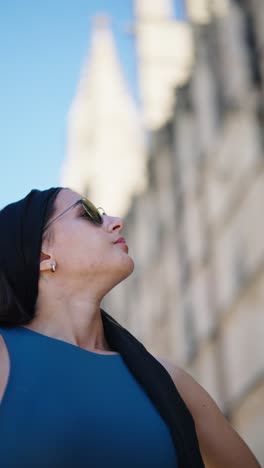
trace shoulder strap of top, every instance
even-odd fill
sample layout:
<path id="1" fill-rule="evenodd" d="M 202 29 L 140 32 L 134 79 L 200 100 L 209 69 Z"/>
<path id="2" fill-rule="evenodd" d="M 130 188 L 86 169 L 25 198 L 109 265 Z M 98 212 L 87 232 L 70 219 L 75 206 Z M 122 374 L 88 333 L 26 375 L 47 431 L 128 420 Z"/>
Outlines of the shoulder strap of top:
<path id="1" fill-rule="evenodd" d="M 120 352 L 128 367 L 145 390 L 153 402 L 170 429 L 177 453 L 180 468 L 205 468 L 199 447 L 194 421 L 191 414 L 180 395 L 174 383 L 166 369 L 159 363 L 133 335 L 102 309 L 101 310 L 102 317 L 106 338 L 110 345 L 114 349 Z"/>
<path id="2" fill-rule="evenodd" d="M 7 337 L 11 336 L 13 332 L 16 328 L 17 327 L 11 326 L 13 327 L 0 326 L 0 336 L 1 334 L 4 338 Z"/>
<path id="3" fill-rule="evenodd" d="M 9 328 L 5 327 L 1 327 L 0 325 L 0 335 L 2 335 L 4 337 L 8 334 Z"/>
<path id="4" fill-rule="evenodd" d="M 17 348 L 16 343 L 16 339 L 15 341 L 13 332 L 15 328 L 14 326 L 12 327 L 6 327 L 0 326 L 0 336 L 4 337 L 3 338 L 8 351 L 10 357 L 12 355 L 14 350 Z"/>

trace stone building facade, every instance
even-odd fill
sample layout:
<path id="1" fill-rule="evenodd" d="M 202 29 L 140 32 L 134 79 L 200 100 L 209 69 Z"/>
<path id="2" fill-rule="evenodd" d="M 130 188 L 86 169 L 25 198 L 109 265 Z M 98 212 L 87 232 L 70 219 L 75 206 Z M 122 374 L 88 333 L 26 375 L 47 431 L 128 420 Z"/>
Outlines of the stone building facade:
<path id="1" fill-rule="evenodd" d="M 193 24 L 195 59 L 190 79 L 176 90 L 173 116 L 160 128 L 149 133 L 148 190 L 134 199 L 125 220 L 125 234 L 136 266 L 132 276 L 110 293 L 104 304 L 106 309 L 115 316 L 137 336 L 153 354 L 167 357 L 187 369 L 208 391 L 259 459 L 264 465 L 264 244 L 263 240 L 264 224 L 263 208 L 264 196 L 264 12 L 262 0 L 232 0 L 225 15 L 212 15 L 209 22 Z"/>

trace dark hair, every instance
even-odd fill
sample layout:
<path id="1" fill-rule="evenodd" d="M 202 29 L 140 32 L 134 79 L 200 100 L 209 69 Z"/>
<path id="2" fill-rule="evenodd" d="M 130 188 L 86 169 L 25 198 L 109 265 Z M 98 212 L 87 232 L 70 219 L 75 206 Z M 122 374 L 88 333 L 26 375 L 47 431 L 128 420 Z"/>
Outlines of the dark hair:
<path id="1" fill-rule="evenodd" d="M 17 299 L 14 293 L 12 288 L 9 284 L 4 273 L 0 269 L 0 326 L 13 326 L 27 324 L 31 322 L 34 316 L 34 314 L 31 316 L 25 311 Z M 44 219 L 43 226 L 47 223 L 54 213 L 55 209 L 56 195 L 50 201 L 47 207 Z M 50 229 L 48 228 L 43 234 L 42 239 L 48 239 L 48 241 L 52 241 L 52 228 Z"/>

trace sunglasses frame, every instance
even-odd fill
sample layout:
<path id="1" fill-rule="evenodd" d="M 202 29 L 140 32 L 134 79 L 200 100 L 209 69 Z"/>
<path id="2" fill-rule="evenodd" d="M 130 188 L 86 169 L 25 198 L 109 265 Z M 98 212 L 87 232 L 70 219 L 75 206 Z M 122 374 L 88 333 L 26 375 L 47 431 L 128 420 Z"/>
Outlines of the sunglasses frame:
<path id="1" fill-rule="evenodd" d="M 101 207 L 97 208 L 93 204 L 91 201 L 86 198 L 82 198 L 80 199 L 79 199 L 54 218 L 51 220 L 43 227 L 42 231 L 46 230 L 47 228 L 66 213 L 70 210 L 75 207 L 79 204 L 81 204 L 83 208 L 89 217 L 92 222 L 99 225 L 103 224 L 103 220 L 102 215 L 106 214 L 102 208 Z M 98 216 L 96 218 L 92 215 L 96 212 Z M 102 214 L 98 211 L 102 209 Z"/>

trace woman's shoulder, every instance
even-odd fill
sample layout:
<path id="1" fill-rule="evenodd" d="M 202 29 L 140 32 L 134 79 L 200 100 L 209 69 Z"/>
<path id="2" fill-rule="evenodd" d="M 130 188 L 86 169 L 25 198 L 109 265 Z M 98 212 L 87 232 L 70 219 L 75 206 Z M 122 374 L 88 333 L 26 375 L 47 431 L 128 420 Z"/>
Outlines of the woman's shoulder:
<path id="1" fill-rule="evenodd" d="M 185 402 L 194 416 L 199 416 L 204 413 L 204 409 L 208 404 L 213 405 L 213 400 L 206 390 L 185 370 L 177 365 L 173 362 L 169 360 L 162 357 L 155 357 L 159 363 L 166 369 L 173 381 L 178 391 Z"/>
<path id="2" fill-rule="evenodd" d="M 2 335 L 0 330 L 0 400 L 1 402 L 7 384 L 9 372 L 10 363 L 9 358 L 9 356 L 5 342 Z"/>
<path id="3" fill-rule="evenodd" d="M 184 377 L 188 376 L 191 377 L 185 370 L 177 365 L 172 361 L 162 357 L 158 356 L 154 356 L 155 358 L 167 371 L 177 387 L 177 389 L 179 384 L 184 383 Z"/>
<path id="4" fill-rule="evenodd" d="M 2 365 L 2 361 L 5 357 L 7 353 L 7 350 L 5 342 L 1 332 L 1 329 L 0 331 L 0 365 L 1 363 L 0 367 L 0 371 L 1 373 Z"/>
<path id="5" fill-rule="evenodd" d="M 250 468 L 260 468 L 260 465 L 247 445 L 223 415 L 216 403 L 206 390 L 186 371 L 167 359 L 155 357 L 170 375 L 178 391 L 192 415 L 194 420 L 198 439 L 202 455 L 205 461 L 211 466 L 231 466 L 235 468 L 241 467 L 241 460 L 245 460 L 243 466 Z"/>
<path id="6" fill-rule="evenodd" d="M 192 415 L 195 421 L 196 429 L 202 427 L 202 431 L 206 420 L 209 421 L 215 416 L 216 421 L 220 419 L 224 420 L 224 418 L 216 403 L 211 396 L 188 372 L 171 361 L 162 357 L 155 357 L 167 371 L 171 377 L 179 393 Z"/>

